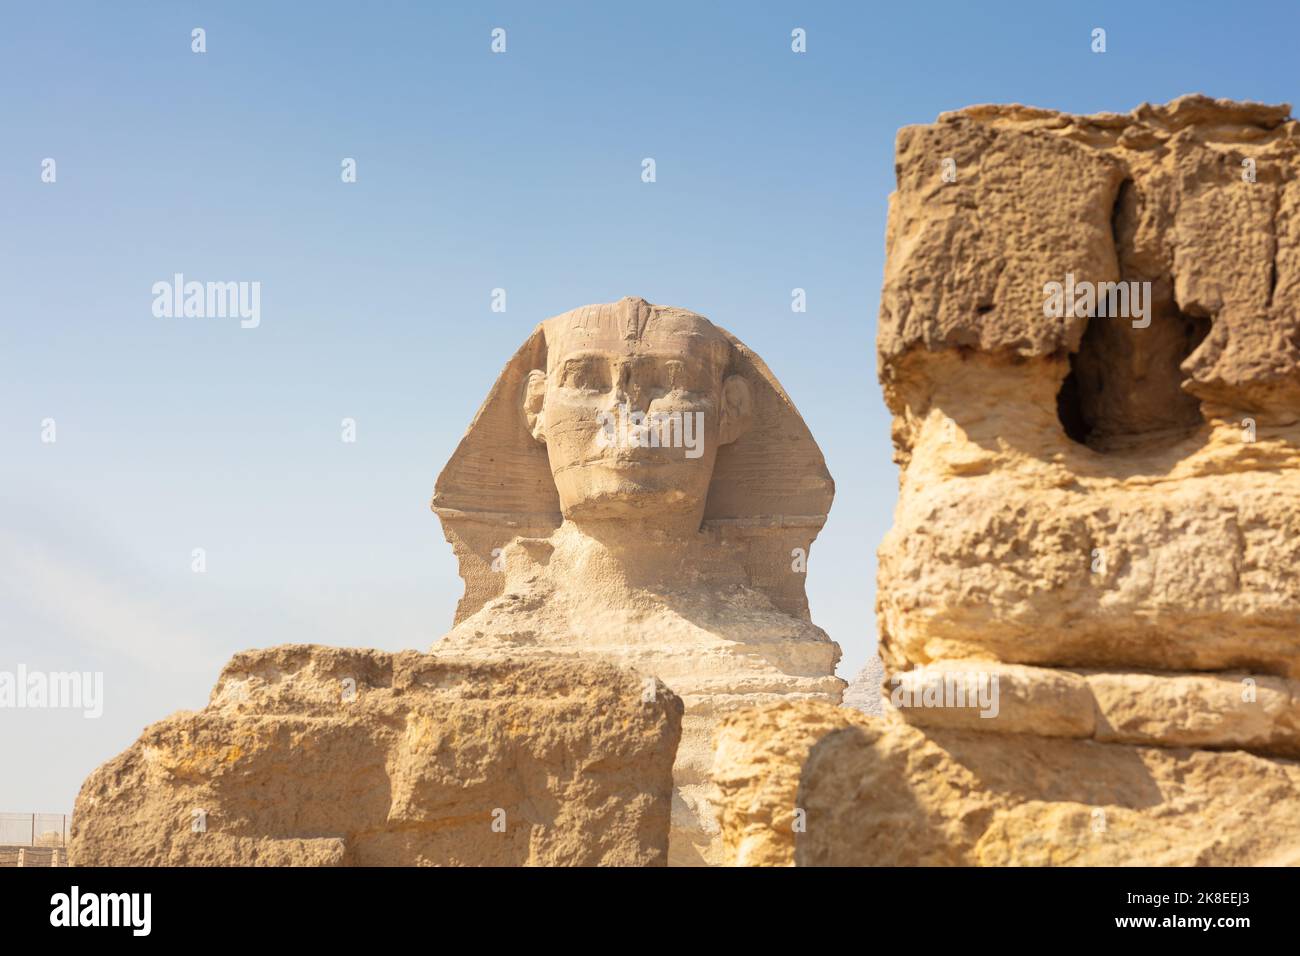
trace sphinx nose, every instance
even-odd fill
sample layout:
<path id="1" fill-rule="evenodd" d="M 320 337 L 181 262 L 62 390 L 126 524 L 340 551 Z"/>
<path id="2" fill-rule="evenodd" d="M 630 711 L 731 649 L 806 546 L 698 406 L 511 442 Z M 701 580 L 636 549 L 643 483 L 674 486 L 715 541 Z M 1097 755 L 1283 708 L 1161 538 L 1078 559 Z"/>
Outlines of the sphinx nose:
<path id="1" fill-rule="evenodd" d="M 616 400 L 620 403 L 625 403 L 633 410 L 645 410 L 642 406 L 645 396 L 645 390 L 635 379 L 633 375 L 633 367 L 629 364 L 625 363 L 618 366 L 614 392 Z"/>

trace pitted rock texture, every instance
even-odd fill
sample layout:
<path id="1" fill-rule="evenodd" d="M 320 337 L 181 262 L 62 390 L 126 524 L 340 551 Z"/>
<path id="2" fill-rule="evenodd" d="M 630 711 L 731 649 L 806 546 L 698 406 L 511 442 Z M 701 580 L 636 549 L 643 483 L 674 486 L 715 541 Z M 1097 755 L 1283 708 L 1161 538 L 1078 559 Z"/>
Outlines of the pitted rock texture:
<path id="1" fill-rule="evenodd" d="M 899 132 L 897 147 L 898 191 L 892 196 L 879 334 L 879 366 L 902 474 L 895 524 L 880 549 L 878 614 L 882 655 L 890 672 L 943 660 L 977 659 L 1053 667 L 1164 671 L 1232 671 L 1300 678 L 1300 339 L 1300 131 L 1288 108 L 1185 97 L 1165 106 L 1143 106 L 1126 115 L 1080 117 L 1024 107 L 972 107 Z M 1046 315 L 1047 285 L 1072 282 L 1149 283 L 1149 326 L 1134 316 Z M 944 158 L 955 160 L 955 182 L 943 181 Z"/>
<path id="2" fill-rule="evenodd" d="M 1240 749 L 1271 756 L 1300 757 L 1300 682 L 1247 673 L 1203 673 L 1080 671 L 994 663 L 940 662 L 897 674 L 887 706 L 915 726 L 961 729 L 1004 734 L 1028 734 L 1169 747 L 1191 746 L 1220 749 Z"/>
<path id="3" fill-rule="evenodd" d="M 1021 734 L 1008 735 L 911 726 L 894 717 L 874 718 L 823 702 L 791 700 L 731 714 L 720 727 L 714 771 L 728 861 L 740 865 L 1042 865 L 1300 865 L 1300 763 L 1242 752 L 1134 746 Z"/>
<path id="4" fill-rule="evenodd" d="M 665 865 L 667 858 L 673 761 L 681 730 L 682 703 L 666 686 L 599 662 L 475 662 L 418 654 L 291 645 L 239 654 L 226 666 L 204 710 L 178 713 L 149 727 L 133 746 L 95 771 L 82 786 L 73 817 L 70 852 L 74 865 Z"/>
<path id="5" fill-rule="evenodd" d="M 785 701 L 736 711 L 723 717 L 717 726 L 711 778 L 719 811 L 724 864 L 738 866 L 787 866 L 795 863 L 796 837 L 807 821 L 801 818 L 798 794 L 804 765 L 812 748 L 828 734 L 874 720 L 850 706 L 833 707 L 817 701 Z"/>
<path id="6" fill-rule="evenodd" d="M 1018 106 L 975 106 L 899 132 L 878 338 L 878 363 L 901 473 L 895 522 L 879 550 L 877 614 L 887 702 L 881 720 L 815 702 L 775 703 L 734 715 L 720 729 L 715 760 L 725 844 L 733 862 L 911 865 L 1300 864 L 1300 507 L 1300 128 L 1285 107 L 1192 98 L 1121 114 L 1081 117 Z M 958 688 L 995 688 L 971 703 Z"/>

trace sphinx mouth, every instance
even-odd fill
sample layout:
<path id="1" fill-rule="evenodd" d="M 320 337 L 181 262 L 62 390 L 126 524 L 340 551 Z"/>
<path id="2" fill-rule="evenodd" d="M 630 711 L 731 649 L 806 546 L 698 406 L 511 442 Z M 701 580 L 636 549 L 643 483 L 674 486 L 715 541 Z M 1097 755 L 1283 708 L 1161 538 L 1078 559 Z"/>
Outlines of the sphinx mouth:
<path id="1" fill-rule="evenodd" d="M 618 471 L 632 471 L 675 464 L 679 460 L 660 457 L 633 458 L 624 456 L 618 457 L 597 457 L 589 458 L 557 468 L 554 473 L 557 475 L 569 471 L 596 468 Z"/>
<path id="2" fill-rule="evenodd" d="M 637 456 L 622 454 L 613 456 L 601 456 L 585 459 L 580 463 L 579 467 L 595 466 L 618 469 L 631 469 L 654 466 L 661 466 L 673 463 L 677 459 L 671 459 L 661 455 L 649 455 Z"/>

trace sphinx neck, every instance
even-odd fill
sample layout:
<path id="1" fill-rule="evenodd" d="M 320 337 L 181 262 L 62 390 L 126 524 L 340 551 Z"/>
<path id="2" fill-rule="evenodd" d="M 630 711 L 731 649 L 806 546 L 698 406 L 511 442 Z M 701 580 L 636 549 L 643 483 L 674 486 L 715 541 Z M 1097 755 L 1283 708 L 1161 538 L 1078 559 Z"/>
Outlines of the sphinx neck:
<path id="1" fill-rule="evenodd" d="M 718 561 L 700 531 L 698 522 L 673 525 L 657 522 L 630 522 L 624 519 L 607 521 L 566 520 L 556 534 L 557 550 L 565 556 L 574 574 L 593 575 L 610 583 L 618 582 L 629 588 L 658 591 L 680 588 L 684 576 L 695 576 Z"/>

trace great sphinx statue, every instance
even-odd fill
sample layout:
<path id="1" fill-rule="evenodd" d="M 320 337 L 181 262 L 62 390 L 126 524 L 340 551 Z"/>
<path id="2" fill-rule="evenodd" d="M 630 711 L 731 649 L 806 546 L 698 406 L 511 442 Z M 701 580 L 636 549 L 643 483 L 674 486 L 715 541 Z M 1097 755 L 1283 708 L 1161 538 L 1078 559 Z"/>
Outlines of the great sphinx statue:
<path id="1" fill-rule="evenodd" d="M 629 298 L 566 312 L 539 324 L 503 370 L 436 483 L 432 506 L 457 557 L 465 586 L 452 629 L 431 650 L 478 659 L 596 657 L 660 680 L 686 701 L 682 740 L 675 765 L 670 865 L 700 865 L 721 860 L 709 780 L 713 731 L 721 715 L 742 706 L 788 697 L 839 702 L 844 684 L 834 673 L 840 649 L 810 618 L 804 587 L 808 550 L 827 517 L 834 489 L 821 452 L 790 399 L 764 363 L 735 337 L 696 313 Z"/>

